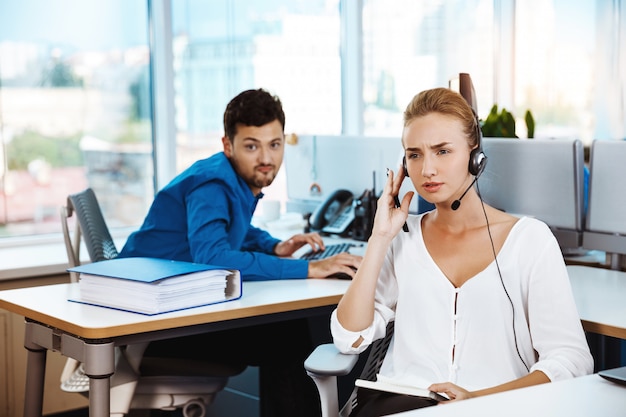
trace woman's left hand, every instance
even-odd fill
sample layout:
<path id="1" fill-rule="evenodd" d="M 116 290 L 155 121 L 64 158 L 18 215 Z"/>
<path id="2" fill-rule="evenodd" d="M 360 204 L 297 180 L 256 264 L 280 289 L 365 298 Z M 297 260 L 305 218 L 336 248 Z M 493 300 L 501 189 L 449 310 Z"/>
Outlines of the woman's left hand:
<path id="1" fill-rule="evenodd" d="M 451 401 L 455 401 L 469 399 L 475 396 L 469 391 L 450 382 L 445 382 L 443 383 L 436 383 L 431 385 L 428 389 L 431 391 L 446 395 Z M 447 402 L 441 402 L 442 405 Z"/>

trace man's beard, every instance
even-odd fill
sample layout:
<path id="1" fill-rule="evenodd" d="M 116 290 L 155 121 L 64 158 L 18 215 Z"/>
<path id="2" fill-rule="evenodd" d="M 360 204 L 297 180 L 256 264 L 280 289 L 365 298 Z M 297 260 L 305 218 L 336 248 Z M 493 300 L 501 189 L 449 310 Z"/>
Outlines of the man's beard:
<path id="1" fill-rule="evenodd" d="M 275 171 L 270 174 L 262 175 L 257 173 L 256 172 L 254 176 L 251 180 L 252 185 L 258 188 L 263 188 L 268 186 L 272 184 L 272 183 L 276 177 Z"/>

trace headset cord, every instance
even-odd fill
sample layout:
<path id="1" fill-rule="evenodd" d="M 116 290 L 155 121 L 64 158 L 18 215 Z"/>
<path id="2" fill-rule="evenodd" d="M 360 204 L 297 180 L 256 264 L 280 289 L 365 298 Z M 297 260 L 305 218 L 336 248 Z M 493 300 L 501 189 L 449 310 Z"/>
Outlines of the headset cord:
<path id="1" fill-rule="evenodd" d="M 515 324 L 515 310 L 514 305 L 506 287 L 504 283 L 497 256 L 491 232 L 488 218 L 482 197 L 479 188 L 478 183 L 476 183 L 477 193 L 481 202 L 482 208 L 486 221 L 488 233 L 496 266 L 502 286 L 511 306 L 512 312 L 512 328 L 514 337 L 514 341 L 517 354 L 520 360 L 528 372 L 531 372 L 528 366 L 522 357 L 519 348 L 517 340 Z"/>

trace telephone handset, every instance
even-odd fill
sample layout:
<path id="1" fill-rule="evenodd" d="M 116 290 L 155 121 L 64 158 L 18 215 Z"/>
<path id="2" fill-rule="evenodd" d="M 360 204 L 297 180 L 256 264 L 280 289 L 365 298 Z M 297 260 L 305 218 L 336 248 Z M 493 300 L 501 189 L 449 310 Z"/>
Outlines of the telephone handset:
<path id="1" fill-rule="evenodd" d="M 320 231 L 332 234 L 344 234 L 354 220 L 355 216 L 353 205 L 354 196 L 350 191 L 343 189 L 338 189 L 331 194 L 315 211 L 311 216 L 309 220 L 310 226 L 312 230 Z"/>

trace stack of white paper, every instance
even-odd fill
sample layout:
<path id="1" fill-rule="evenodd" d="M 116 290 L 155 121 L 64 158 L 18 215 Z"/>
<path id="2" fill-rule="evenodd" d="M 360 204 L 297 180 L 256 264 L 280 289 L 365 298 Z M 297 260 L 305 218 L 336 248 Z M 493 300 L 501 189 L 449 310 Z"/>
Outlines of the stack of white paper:
<path id="1" fill-rule="evenodd" d="M 69 269 L 80 273 L 79 278 L 80 299 L 75 301 L 146 314 L 155 314 L 231 300 L 241 297 L 241 285 L 239 271 L 208 265 L 152 258 L 138 258 L 121 258 L 84 265 Z"/>

